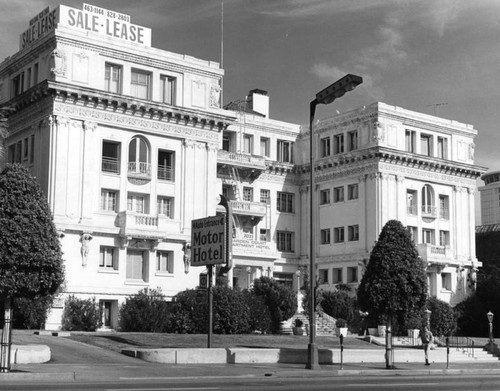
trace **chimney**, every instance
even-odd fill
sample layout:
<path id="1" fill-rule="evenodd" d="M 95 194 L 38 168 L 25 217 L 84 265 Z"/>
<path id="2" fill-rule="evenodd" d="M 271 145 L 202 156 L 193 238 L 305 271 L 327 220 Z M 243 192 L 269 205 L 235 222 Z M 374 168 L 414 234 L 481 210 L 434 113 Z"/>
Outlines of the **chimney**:
<path id="1" fill-rule="evenodd" d="M 252 110 L 263 115 L 265 118 L 269 118 L 269 101 L 268 92 L 263 90 L 258 89 L 254 89 L 250 91 L 247 98 L 248 107 Z"/>

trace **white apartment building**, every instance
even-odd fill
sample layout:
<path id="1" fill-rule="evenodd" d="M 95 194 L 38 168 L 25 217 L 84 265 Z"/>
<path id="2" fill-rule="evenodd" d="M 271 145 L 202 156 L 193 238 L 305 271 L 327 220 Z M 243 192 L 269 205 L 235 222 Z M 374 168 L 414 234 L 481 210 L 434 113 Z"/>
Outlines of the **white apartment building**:
<path id="1" fill-rule="evenodd" d="M 59 328 L 66 296 L 95 297 L 102 307 L 104 328 L 117 328 L 119 304 L 140 290 L 160 288 L 169 299 L 183 289 L 197 287 L 203 267 L 190 267 L 187 246 L 191 239 L 191 220 L 221 213 L 224 209 L 217 205 L 217 194 L 223 194 L 230 200 L 233 213 L 233 266 L 228 275 L 229 284 L 247 289 L 255 278 L 268 275 L 300 291 L 302 266 L 308 265 L 309 239 L 309 128 L 269 118 L 268 92 L 255 88 L 244 100 L 221 107 L 221 64 L 151 47 L 151 29 L 133 24 L 130 16 L 85 4 L 81 10 L 61 5 L 51 11 L 48 7 L 32 19 L 21 36 L 19 51 L 0 63 L 0 103 L 17 109 L 9 119 L 9 132 L 6 141 L 8 161 L 26 164 L 45 190 L 61 238 L 66 270 L 66 284 L 45 325 L 49 329 Z M 475 179 L 484 171 L 473 162 L 475 129 L 471 126 L 378 103 L 321 121 L 315 128 L 318 211 L 317 265 L 321 289 L 333 289 L 339 282 L 357 286 L 377 236 L 387 220 L 398 219 L 411 228 L 422 258 L 426 261 L 431 294 L 454 304 L 463 299 L 474 286 L 474 271 L 477 267 L 474 244 L 474 205 Z"/>

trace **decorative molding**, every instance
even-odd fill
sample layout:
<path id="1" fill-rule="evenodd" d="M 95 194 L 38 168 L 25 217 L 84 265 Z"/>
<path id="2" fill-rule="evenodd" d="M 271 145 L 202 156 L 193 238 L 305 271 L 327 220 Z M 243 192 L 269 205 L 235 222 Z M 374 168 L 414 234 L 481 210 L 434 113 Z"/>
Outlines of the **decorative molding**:
<path id="1" fill-rule="evenodd" d="M 55 49 L 51 54 L 51 66 L 50 70 L 52 76 L 57 76 L 66 77 L 67 71 L 67 62 L 66 55 L 65 51 L 59 49 Z"/>
<path id="2" fill-rule="evenodd" d="M 218 85 L 211 85 L 210 90 L 210 95 L 209 106 L 213 108 L 220 108 L 221 104 L 220 103 L 220 99 L 222 88 Z"/>
<path id="3" fill-rule="evenodd" d="M 84 124 L 83 129 L 86 130 L 90 130 L 90 131 L 94 132 L 98 126 L 97 122 L 89 121 L 84 121 Z"/>
<path id="4" fill-rule="evenodd" d="M 83 267 L 87 266 L 87 262 L 88 256 L 90 249 L 90 242 L 93 238 L 91 234 L 87 232 L 83 232 L 80 239 L 81 243 L 81 247 L 82 265 Z"/>

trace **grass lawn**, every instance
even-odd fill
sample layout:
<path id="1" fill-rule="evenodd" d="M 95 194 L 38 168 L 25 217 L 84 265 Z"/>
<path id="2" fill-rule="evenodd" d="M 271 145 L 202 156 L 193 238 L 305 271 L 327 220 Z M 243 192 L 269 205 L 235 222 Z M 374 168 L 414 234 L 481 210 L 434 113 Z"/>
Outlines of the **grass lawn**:
<path id="1" fill-rule="evenodd" d="M 119 352 L 123 349 L 130 348 L 206 348 L 208 338 L 207 334 L 179 334 L 104 332 L 86 333 L 72 332 L 70 339 Z M 252 334 L 238 335 L 217 335 L 213 334 L 211 348 L 228 348 L 232 347 L 249 348 L 307 348 L 309 336 L 277 335 L 256 335 Z M 368 343 L 356 336 L 344 337 L 344 347 L 354 349 L 382 349 L 383 347 Z M 316 336 L 316 343 L 321 348 L 337 348 L 341 345 L 338 337 Z"/>

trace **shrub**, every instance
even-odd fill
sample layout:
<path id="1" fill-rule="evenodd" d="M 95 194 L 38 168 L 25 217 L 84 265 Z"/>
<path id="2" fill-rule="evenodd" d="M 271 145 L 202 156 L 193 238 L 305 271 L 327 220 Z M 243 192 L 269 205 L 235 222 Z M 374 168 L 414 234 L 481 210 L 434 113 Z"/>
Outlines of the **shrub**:
<path id="1" fill-rule="evenodd" d="M 296 318 L 294 322 L 294 326 L 297 327 L 302 327 L 303 325 L 303 321 L 301 319 L 297 318 Z"/>
<path id="2" fill-rule="evenodd" d="M 259 332 L 265 334 L 270 332 L 271 328 L 271 315 L 263 297 L 255 296 L 252 292 L 248 290 L 243 290 L 243 296 L 245 301 L 249 309 L 249 328 L 251 332 Z"/>
<path id="3" fill-rule="evenodd" d="M 44 327 L 47 314 L 52 302 L 52 296 L 48 296 L 46 297 L 41 297 L 31 300 L 23 298 L 17 298 L 13 300 L 13 327 L 17 329 L 43 329 Z"/>
<path id="4" fill-rule="evenodd" d="M 355 299 L 349 296 L 348 292 L 344 290 L 340 290 L 338 291 L 323 291 L 321 294 L 321 307 L 325 313 L 334 318 L 339 318 L 346 319 L 348 323 L 353 319 L 355 310 Z"/>
<path id="5" fill-rule="evenodd" d="M 262 277 L 255 280 L 252 291 L 255 296 L 262 297 L 271 315 L 271 333 L 278 333 L 280 330 L 280 326 L 281 322 L 290 319 L 295 313 L 297 309 L 297 298 L 295 292 L 290 288 L 280 284 L 274 279 L 266 277 Z"/>
<path id="6" fill-rule="evenodd" d="M 178 293 L 173 299 L 171 310 L 171 317 L 168 332 L 190 334 L 197 333 L 208 333 L 208 320 L 207 291 L 204 289 L 197 289 L 189 289 Z"/>
<path id="7" fill-rule="evenodd" d="M 251 330 L 249 321 L 251 314 L 243 294 L 241 290 L 221 286 L 213 287 L 213 332 L 217 334 L 238 334 L 249 333 Z"/>
<path id="8" fill-rule="evenodd" d="M 102 325 L 101 317 L 101 313 L 97 304 L 95 298 L 89 299 L 80 299 L 71 294 L 66 300 L 62 318 L 62 329 L 70 331 L 94 331 Z"/>
<path id="9" fill-rule="evenodd" d="M 457 327 L 456 317 L 453 308 L 447 303 L 436 298 L 432 297 L 427 300 L 427 308 L 432 312 L 430 320 L 431 331 L 432 331 L 434 335 L 441 336 L 448 336 L 452 335 L 455 331 Z"/>
<path id="10" fill-rule="evenodd" d="M 169 318 L 168 305 L 160 289 L 154 290 L 143 289 L 136 295 L 128 297 L 120 309 L 120 318 L 119 323 L 122 331 L 151 332 L 165 332 L 168 327 Z"/>

